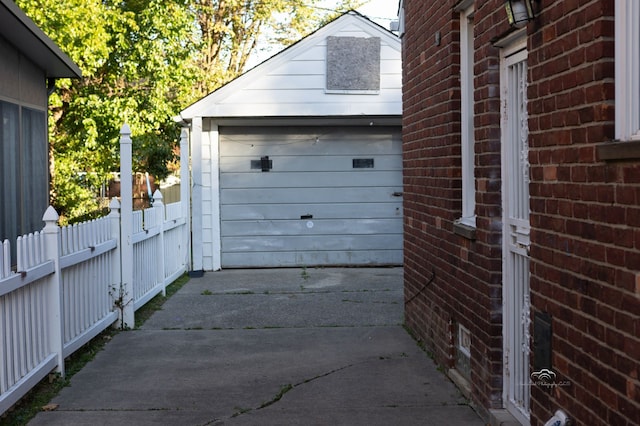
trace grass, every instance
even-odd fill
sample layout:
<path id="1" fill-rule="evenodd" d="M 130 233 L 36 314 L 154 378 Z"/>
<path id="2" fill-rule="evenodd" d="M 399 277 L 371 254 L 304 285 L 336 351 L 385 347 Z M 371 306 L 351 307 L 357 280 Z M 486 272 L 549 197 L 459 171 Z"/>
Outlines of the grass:
<path id="1" fill-rule="evenodd" d="M 185 273 L 166 288 L 166 296 L 164 297 L 160 293 L 135 312 L 135 327 L 136 329 L 142 326 L 151 316 L 155 312 L 162 309 L 162 305 L 174 294 L 178 291 L 189 281 L 189 277 Z"/>
<path id="2" fill-rule="evenodd" d="M 258 409 L 266 408 L 267 407 L 277 402 L 288 392 L 295 387 L 291 384 L 287 384 L 283 386 L 282 386 L 280 390 L 276 396 L 271 400 L 263 403 L 262 404 Z"/>
<path id="3" fill-rule="evenodd" d="M 65 378 L 52 374 L 43 380 L 31 390 L 13 407 L 8 411 L 0 416 L 0 426 L 24 426 L 65 387 L 69 385 L 71 378 L 96 356 L 113 337 L 121 331 L 113 327 L 109 327 L 66 359 L 65 360 Z M 140 327 L 155 312 L 161 309 L 166 300 L 178 291 L 189 279 L 187 275 L 183 275 L 166 288 L 166 298 L 159 294 L 135 312 L 136 328 Z"/>

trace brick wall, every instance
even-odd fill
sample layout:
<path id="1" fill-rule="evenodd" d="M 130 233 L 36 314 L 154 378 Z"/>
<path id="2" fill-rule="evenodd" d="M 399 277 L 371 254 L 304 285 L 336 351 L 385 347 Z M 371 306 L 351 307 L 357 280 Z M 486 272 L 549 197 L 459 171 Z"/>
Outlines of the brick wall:
<path id="1" fill-rule="evenodd" d="M 552 317 L 552 367 L 565 385 L 548 390 L 532 386 L 531 425 L 541 425 L 558 409 L 563 409 L 581 425 L 640 425 L 640 174 L 640 160 L 599 161 L 598 150 L 614 138 L 614 39 L 613 0 L 540 0 L 540 14 L 527 28 L 528 33 L 531 227 L 531 291 L 533 311 L 548 312 Z M 403 147 L 404 151 L 405 269 L 406 325 L 427 345 L 440 365 L 453 367 L 453 333 L 458 323 L 468 328 L 472 336 L 471 377 L 472 399 L 481 409 L 502 408 L 502 242 L 500 146 L 500 51 L 493 43 L 509 33 L 502 0 L 475 1 L 475 155 L 477 228 L 473 240 L 454 233 L 454 222 L 461 214 L 459 39 L 457 1 L 405 0 Z"/>
<path id="2" fill-rule="evenodd" d="M 483 408 L 498 408 L 502 406 L 501 279 L 500 164 L 500 131 L 499 52 L 489 45 L 476 52 L 476 95 L 484 98 L 475 105 L 476 123 L 476 175 L 479 192 L 476 199 L 477 217 L 476 240 L 471 240 L 453 233 L 454 221 L 461 217 L 461 194 L 459 44 L 459 14 L 453 11 L 456 1 L 431 2 L 408 0 L 405 4 L 406 33 L 403 40 L 404 53 L 404 101 L 403 135 L 404 159 L 405 262 L 406 320 L 409 327 L 433 351 L 436 361 L 447 367 L 453 367 L 452 331 L 460 324 L 469 329 L 472 337 L 471 356 L 471 388 L 476 405 Z M 480 6 L 488 23 L 495 18 L 490 3 L 502 7 L 500 1 L 489 1 Z M 494 29 L 480 21 L 481 37 L 487 40 L 495 35 Z"/>
<path id="3" fill-rule="evenodd" d="M 638 378 L 640 370 L 640 274 L 640 164 L 637 160 L 628 162 L 606 162 L 598 160 L 597 148 L 614 139 L 614 1 L 574 0 L 559 2 L 544 1 L 542 13 L 529 33 L 529 88 L 532 246 L 531 251 L 531 288 L 533 309 L 550 313 L 553 319 L 553 369 L 567 385 L 548 392 L 534 387 L 532 391 L 532 424 L 541 424 L 555 407 L 561 407 L 581 424 L 598 425 L 640 425 L 640 392 Z"/>

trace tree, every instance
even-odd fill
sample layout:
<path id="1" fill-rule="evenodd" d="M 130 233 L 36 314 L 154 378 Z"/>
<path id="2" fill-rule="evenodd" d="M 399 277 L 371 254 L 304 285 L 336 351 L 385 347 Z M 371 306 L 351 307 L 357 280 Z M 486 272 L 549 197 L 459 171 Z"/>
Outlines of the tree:
<path id="1" fill-rule="evenodd" d="M 341 0 L 333 9 L 320 6 L 328 2 L 323 0 L 195 0 L 194 8 L 202 45 L 198 59 L 198 63 L 205 76 L 199 83 L 198 92 L 206 94 L 243 72 L 251 55 L 255 51 L 262 36 L 267 45 L 287 46 L 300 39 L 341 13 L 359 6 L 365 1 L 355 0 Z"/>
<path id="2" fill-rule="evenodd" d="M 96 192 L 119 167 L 119 129 L 125 121 L 131 125 L 134 148 L 134 166 L 137 171 L 148 172 L 159 180 L 168 174 L 167 164 L 173 160 L 180 130 L 172 118 L 184 107 L 243 72 L 260 39 L 265 35 L 270 42 L 285 44 L 302 37 L 339 13 L 359 4 L 359 0 L 340 0 L 335 11 L 319 8 L 320 0 L 64 0 L 17 0 L 18 6 L 81 67 L 84 77 L 79 80 L 59 80 L 57 90 L 50 98 L 50 123 L 52 202 L 63 218 L 84 217 L 96 210 Z"/>

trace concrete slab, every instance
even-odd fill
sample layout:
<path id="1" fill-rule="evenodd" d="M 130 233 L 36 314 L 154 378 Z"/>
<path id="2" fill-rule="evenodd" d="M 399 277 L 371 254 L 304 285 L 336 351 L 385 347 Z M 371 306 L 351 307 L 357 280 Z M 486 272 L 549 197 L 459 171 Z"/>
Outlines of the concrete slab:
<path id="1" fill-rule="evenodd" d="M 56 411 L 39 413 L 30 425 L 159 425 L 390 425 L 484 425 L 457 389 L 446 378 L 399 324 L 402 314 L 401 269 L 367 269 L 325 270 L 317 273 L 317 281 L 307 277 L 305 282 L 331 291 L 322 293 L 300 287 L 292 270 L 246 271 L 236 271 L 206 274 L 202 279 L 193 279 L 169 300 L 141 329 L 118 333 L 52 402 L 60 405 Z M 248 286 L 253 279 L 258 282 L 253 288 L 264 290 L 259 294 L 232 290 Z M 202 290 L 215 284 L 218 293 L 203 295 Z M 195 322 L 202 324 L 203 329 L 186 329 Z M 356 297 L 363 302 L 357 303 L 341 301 Z M 343 289 L 361 289 L 343 296 Z M 259 324 L 280 324 L 272 327 Z"/>
<path id="2" fill-rule="evenodd" d="M 166 303 L 163 310 L 158 312 L 143 325 L 141 329 L 217 329 L 301 327 L 317 327 L 403 324 L 403 307 L 402 268 L 367 268 L 365 273 L 356 268 L 292 268 L 294 269 L 228 270 L 206 274 L 203 278 L 193 279 Z"/>

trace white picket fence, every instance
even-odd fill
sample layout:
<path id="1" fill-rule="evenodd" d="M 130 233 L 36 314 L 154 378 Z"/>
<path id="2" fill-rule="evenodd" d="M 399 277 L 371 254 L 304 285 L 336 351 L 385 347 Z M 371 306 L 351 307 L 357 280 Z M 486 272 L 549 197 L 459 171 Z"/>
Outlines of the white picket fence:
<path id="1" fill-rule="evenodd" d="M 0 264 L 0 415 L 11 407 L 41 380 L 54 370 L 64 375 L 64 359 L 114 323 L 134 327 L 134 312 L 159 293 L 165 293 L 165 287 L 189 269 L 189 247 L 188 192 L 179 202 L 164 206 L 161 192 L 156 191 L 152 208 L 132 212 L 130 197 L 127 203 L 125 187 L 122 204 L 114 198 L 109 216 L 100 219 L 62 228 L 57 225 L 58 215 L 50 206 L 42 217 L 45 225 L 42 231 L 19 237 L 16 242 L 16 265 L 13 269 L 9 240 L 1 243 Z M 126 168 L 121 168 L 122 186 L 126 187 L 127 157 L 130 174 L 130 143 L 128 128 L 124 125 L 121 137 L 121 157 Z M 182 135 L 181 151 L 187 153 L 186 134 Z M 188 161 L 183 157 L 184 170 Z M 184 174 L 183 178 L 188 183 L 188 175 Z"/>

